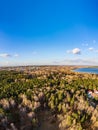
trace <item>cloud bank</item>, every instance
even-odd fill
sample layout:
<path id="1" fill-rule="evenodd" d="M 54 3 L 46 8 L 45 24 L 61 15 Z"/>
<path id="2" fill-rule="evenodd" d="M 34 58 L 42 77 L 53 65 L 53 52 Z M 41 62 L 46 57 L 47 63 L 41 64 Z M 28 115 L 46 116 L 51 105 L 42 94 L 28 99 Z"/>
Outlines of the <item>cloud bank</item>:
<path id="1" fill-rule="evenodd" d="M 53 62 L 54 64 L 63 65 L 98 65 L 98 61 L 95 59 L 86 59 L 80 58 L 82 59 L 76 58 L 72 59 L 66 59 L 62 61 L 57 61 Z"/>
<path id="2" fill-rule="evenodd" d="M 11 55 L 6 53 L 2 53 L 1 55 L 0 53 L 0 57 L 4 58 L 11 57 Z"/>

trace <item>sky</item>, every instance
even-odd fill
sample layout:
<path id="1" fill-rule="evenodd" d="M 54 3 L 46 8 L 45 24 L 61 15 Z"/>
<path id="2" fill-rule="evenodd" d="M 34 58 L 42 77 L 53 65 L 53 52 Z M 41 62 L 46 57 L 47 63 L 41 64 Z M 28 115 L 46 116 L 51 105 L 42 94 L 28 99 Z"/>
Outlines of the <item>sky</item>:
<path id="1" fill-rule="evenodd" d="M 28 65 L 98 65 L 98 0 L 2 0 L 0 3 L 0 66 L 7 66 Z"/>

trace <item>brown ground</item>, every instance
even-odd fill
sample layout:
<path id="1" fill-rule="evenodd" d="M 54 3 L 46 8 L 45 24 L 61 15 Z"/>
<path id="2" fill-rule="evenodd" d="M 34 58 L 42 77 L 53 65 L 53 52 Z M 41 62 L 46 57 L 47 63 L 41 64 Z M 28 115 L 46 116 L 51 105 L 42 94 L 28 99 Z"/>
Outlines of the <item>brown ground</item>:
<path id="1" fill-rule="evenodd" d="M 40 123 L 38 128 L 35 130 L 59 130 L 58 126 L 58 122 L 55 116 L 50 113 L 52 112 L 47 111 L 43 111 L 38 114 L 38 119 Z"/>

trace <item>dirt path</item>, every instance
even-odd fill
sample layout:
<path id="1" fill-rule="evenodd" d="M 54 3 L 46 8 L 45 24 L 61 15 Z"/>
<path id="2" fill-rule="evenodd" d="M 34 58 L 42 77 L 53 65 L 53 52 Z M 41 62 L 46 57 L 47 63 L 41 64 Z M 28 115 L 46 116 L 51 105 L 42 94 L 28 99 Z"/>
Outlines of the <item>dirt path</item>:
<path id="1" fill-rule="evenodd" d="M 38 118 L 40 123 L 38 128 L 36 129 L 39 130 L 59 130 L 58 125 L 58 124 L 57 120 L 55 116 L 50 113 L 52 112 L 47 111 L 43 111 L 42 113 L 41 111 L 39 115 L 38 113 Z"/>

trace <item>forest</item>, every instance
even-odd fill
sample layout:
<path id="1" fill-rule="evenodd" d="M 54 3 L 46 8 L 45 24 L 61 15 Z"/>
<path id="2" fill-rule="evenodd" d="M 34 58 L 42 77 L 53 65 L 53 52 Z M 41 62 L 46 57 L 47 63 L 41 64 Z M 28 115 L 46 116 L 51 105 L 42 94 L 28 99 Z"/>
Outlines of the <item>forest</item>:
<path id="1" fill-rule="evenodd" d="M 39 69 L 22 71 L 18 70 L 19 71 L 13 70 L 1 70 L 0 73 L 0 130 L 55 130 L 97 130 L 98 128 L 98 99 L 97 97 L 92 99 L 88 98 L 87 94 L 89 90 L 93 91 L 94 90 L 98 90 L 98 75 L 93 74 L 89 74 L 83 73 L 83 74 L 76 72 L 72 72 L 70 67 L 65 67 L 61 68 L 55 67 L 39 67 Z"/>

